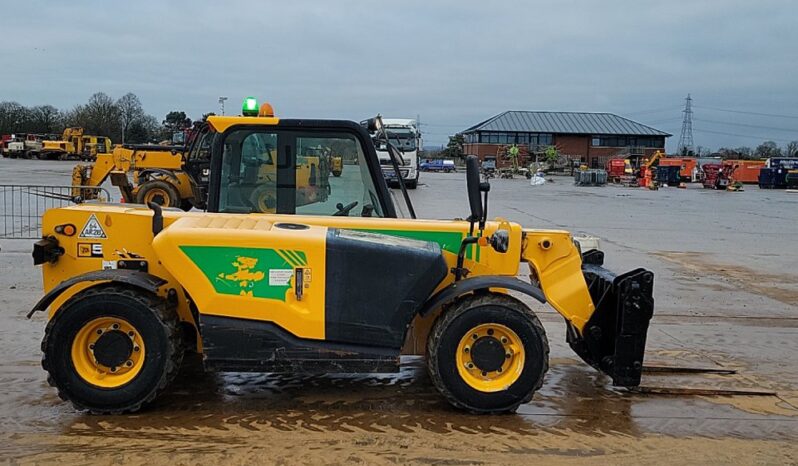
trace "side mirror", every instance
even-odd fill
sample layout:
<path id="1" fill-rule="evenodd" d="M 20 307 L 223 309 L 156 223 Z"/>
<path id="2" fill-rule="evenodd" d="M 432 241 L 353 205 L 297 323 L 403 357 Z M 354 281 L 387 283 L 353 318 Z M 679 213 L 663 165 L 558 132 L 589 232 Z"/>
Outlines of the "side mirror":
<path id="1" fill-rule="evenodd" d="M 466 177 L 468 197 L 471 213 L 469 220 L 473 222 L 481 221 L 483 214 L 483 206 L 481 196 L 480 182 L 479 163 L 478 158 L 473 155 L 469 155 L 466 159 Z"/>

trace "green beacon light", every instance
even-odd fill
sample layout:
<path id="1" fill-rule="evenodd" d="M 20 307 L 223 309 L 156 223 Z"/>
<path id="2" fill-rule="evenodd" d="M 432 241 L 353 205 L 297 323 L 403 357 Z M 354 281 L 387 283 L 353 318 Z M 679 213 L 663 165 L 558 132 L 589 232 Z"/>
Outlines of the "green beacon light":
<path id="1" fill-rule="evenodd" d="M 258 116 L 258 109 L 257 100 L 253 97 L 246 97 L 243 102 L 242 111 L 243 116 Z"/>

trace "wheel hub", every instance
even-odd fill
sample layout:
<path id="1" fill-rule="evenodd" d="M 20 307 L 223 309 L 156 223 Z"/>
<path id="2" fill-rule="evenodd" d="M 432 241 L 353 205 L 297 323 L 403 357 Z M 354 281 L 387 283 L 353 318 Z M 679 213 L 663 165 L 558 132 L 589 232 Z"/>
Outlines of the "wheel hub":
<path id="1" fill-rule="evenodd" d="M 112 330 L 102 334 L 94 344 L 92 351 L 98 363 L 109 368 L 113 368 L 121 365 L 127 361 L 133 353 L 133 342 L 129 336 L 119 330 Z"/>
<path id="2" fill-rule="evenodd" d="M 126 320 L 110 316 L 95 319 L 86 323 L 77 333 L 72 343 L 71 354 L 73 366 L 78 375 L 87 382 L 93 385 L 104 388 L 115 388 L 130 382 L 141 370 L 144 364 L 145 349 L 143 340 L 138 330 Z"/>
<path id="3" fill-rule="evenodd" d="M 505 361 L 505 351 L 503 346 L 500 341 L 492 336 L 480 337 L 472 346 L 471 353 L 472 360 L 478 369 L 487 372 L 491 372 L 496 371 L 501 368 Z"/>
<path id="4" fill-rule="evenodd" d="M 471 387 L 482 392 L 495 392 L 505 390 L 519 378 L 523 370 L 526 357 L 523 344 L 517 333 L 505 325 L 494 323 L 478 324 L 463 335 L 457 348 L 456 359 L 458 372 L 464 382 Z"/>

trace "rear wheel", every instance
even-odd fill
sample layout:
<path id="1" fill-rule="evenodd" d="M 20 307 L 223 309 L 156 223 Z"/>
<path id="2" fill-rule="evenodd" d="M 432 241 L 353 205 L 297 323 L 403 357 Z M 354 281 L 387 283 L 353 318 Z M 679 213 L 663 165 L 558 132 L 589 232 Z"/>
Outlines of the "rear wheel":
<path id="1" fill-rule="evenodd" d="M 68 301 L 48 323 L 42 345 L 43 355 L 42 366 L 49 373 L 48 382 L 57 389 L 60 397 L 71 402 L 78 409 L 103 414 L 115 414 L 136 411 L 152 400 L 167 387 L 177 373 L 183 354 L 178 321 L 174 308 L 158 297 L 142 291 L 116 286 L 93 287 L 76 295 Z"/>
<path id="2" fill-rule="evenodd" d="M 140 204 L 147 204 L 152 202 L 165 207 L 180 207 L 181 201 L 178 191 L 171 183 L 163 180 L 150 180 L 141 184 L 138 189 L 136 197 L 136 202 Z"/>
<path id="3" fill-rule="evenodd" d="M 427 348 L 427 365 L 433 384 L 454 407 L 477 413 L 495 413 L 514 412 L 520 404 L 528 402 L 540 387 L 548 367 L 549 349 L 545 331 L 534 313 L 521 302 L 507 295 L 494 294 L 467 296 L 445 311 L 435 323 L 430 333 Z"/>

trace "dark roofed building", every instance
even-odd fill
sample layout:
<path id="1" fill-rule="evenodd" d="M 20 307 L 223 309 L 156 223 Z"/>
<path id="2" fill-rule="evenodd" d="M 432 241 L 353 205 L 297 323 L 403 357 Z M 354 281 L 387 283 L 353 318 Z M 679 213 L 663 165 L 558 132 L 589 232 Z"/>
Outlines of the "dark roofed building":
<path id="1" fill-rule="evenodd" d="M 476 154 L 481 160 L 486 156 L 503 155 L 507 147 L 516 144 L 521 148 L 521 157 L 534 159 L 534 154 L 540 154 L 549 146 L 555 146 L 561 154 L 596 168 L 604 167 L 608 159 L 616 156 L 635 157 L 649 157 L 657 150 L 664 151 L 665 140 L 670 134 L 610 113 L 507 111 L 462 131 L 466 143 L 464 149 L 466 154 Z M 498 164 L 505 164 L 499 156 Z"/>

